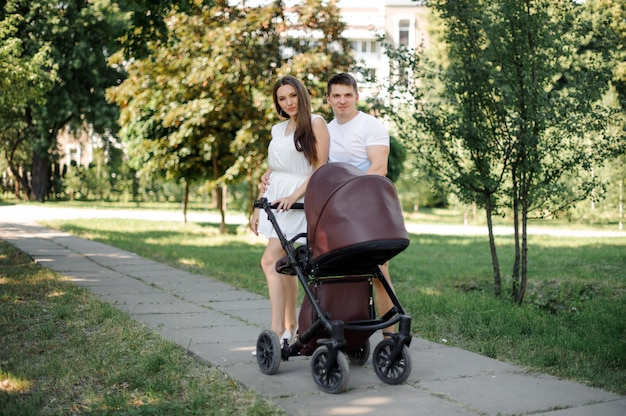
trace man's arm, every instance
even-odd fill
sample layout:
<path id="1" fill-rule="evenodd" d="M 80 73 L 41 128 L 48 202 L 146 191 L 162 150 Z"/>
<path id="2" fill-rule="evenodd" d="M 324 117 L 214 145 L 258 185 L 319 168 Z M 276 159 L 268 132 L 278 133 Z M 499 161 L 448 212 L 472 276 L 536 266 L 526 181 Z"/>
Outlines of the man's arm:
<path id="1" fill-rule="evenodd" d="M 371 164 L 370 168 L 365 172 L 368 174 L 377 174 L 382 176 L 386 176 L 388 167 L 388 163 L 389 147 L 382 145 L 372 145 L 366 147 L 367 156 Z"/>

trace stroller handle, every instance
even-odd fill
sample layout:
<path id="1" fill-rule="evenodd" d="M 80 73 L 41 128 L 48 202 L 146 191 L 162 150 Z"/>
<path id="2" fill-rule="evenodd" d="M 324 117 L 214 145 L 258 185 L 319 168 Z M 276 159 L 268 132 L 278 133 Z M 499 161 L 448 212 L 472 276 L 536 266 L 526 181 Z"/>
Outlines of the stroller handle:
<path id="1" fill-rule="evenodd" d="M 268 199 L 264 197 L 254 201 L 254 208 L 258 208 L 265 209 L 267 208 L 272 209 L 276 209 L 279 203 L 269 204 Z M 291 209 L 304 209 L 304 203 L 297 202 L 297 203 L 292 204 Z"/>

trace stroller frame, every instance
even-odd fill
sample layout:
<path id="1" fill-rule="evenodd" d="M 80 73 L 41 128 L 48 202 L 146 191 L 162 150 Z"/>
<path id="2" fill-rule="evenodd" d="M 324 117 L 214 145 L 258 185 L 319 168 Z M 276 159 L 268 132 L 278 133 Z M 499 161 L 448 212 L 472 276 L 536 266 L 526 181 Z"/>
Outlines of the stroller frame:
<path id="1" fill-rule="evenodd" d="M 379 267 L 358 270 L 355 276 L 341 277 L 325 272 L 318 276 L 309 262 L 308 250 L 306 246 L 294 247 L 294 243 L 301 238 L 306 237 L 308 233 L 301 233 L 288 240 L 282 232 L 273 211 L 277 205 L 271 205 L 265 197 L 254 201 L 254 207 L 264 210 L 277 234 L 286 255 L 276 266 L 287 271 L 279 271 L 284 274 L 295 274 L 315 312 L 316 320 L 290 344 L 288 339 L 280 340 L 272 330 L 263 330 L 257 340 L 256 351 L 257 363 L 264 374 L 271 375 L 277 373 L 281 361 L 287 361 L 292 356 L 311 355 L 302 353 L 304 347 L 317 337 L 318 347 L 313 351 L 311 365 L 312 377 L 321 390 L 328 393 L 340 393 L 347 388 L 349 377 L 349 362 L 356 365 L 365 365 L 370 354 L 369 338 L 374 332 L 399 323 L 397 332 L 390 333 L 384 332 L 385 337 L 376 347 L 372 356 L 372 363 L 376 374 L 386 384 L 399 384 L 404 382 L 410 374 L 412 365 L 408 350 L 412 337 L 410 333 L 411 318 L 406 314 L 393 290 Z M 370 299 L 369 306 L 370 319 L 354 321 L 333 320 L 327 311 L 323 310 L 310 285 L 318 283 L 331 285 L 339 282 L 345 283 L 358 282 L 369 282 Z M 378 278 L 394 306 L 382 316 L 376 319 L 373 303 L 371 281 Z M 347 351 L 346 330 L 369 332 L 368 338 L 361 347 Z M 303 209 L 305 204 L 297 203 L 290 209 Z M 319 338 L 321 330 L 329 334 L 331 338 Z"/>

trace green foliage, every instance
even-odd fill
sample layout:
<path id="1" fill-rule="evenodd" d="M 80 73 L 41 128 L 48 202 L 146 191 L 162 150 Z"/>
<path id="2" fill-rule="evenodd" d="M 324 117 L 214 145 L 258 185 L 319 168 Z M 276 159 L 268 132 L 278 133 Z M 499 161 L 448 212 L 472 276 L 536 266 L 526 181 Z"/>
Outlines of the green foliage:
<path id="1" fill-rule="evenodd" d="M 29 140 L 35 121 L 32 114 L 32 107 L 44 104 L 48 93 L 58 79 L 58 64 L 53 61 L 51 42 L 42 42 L 34 45 L 21 33 L 25 18 L 20 12 L 20 2 L 7 2 L 0 10 L 0 92 L 0 150 L 9 170 L 22 187 L 28 189 L 27 177 L 19 168 L 28 164 L 33 145 Z"/>
<path id="2" fill-rule="evenodd" d="M 10 68 L 18 77 L 26 76 L 28 85 L 24 85 L 24 101 L 14 103 L 12 125 L 17 126 L 6 145 L 9 150 L 6 156 L 15 167 L 12 171 L 20 183 L 23 193 L 29 198 L 43 200 L 47 197 L 50 166 L 56 160 L 57 134 L 61 129 L 68 128 L 76 130 L 91 125 L 96 133 L 110 133 L 115 131 L 116 107 L 104 101 L 104 89 L 118 81 L 119 73 L 107 63 L 108 54 L 114 52 L 118 46 L 115 41 L 122 26 L 123 17 L 115 4 L 108 1 L 75 1 L 62 4 L 52 0 L 14 0 L 3 3 L 0 26 L 11 30 L 1 29 L 3 45 L 12 45 L 20 51 L 19 59 Z M 18 173 L 20 169 L 31 174 L 32 183 L 21 177 Z M 39 91 L 33 97 L 32 92 L 39 87 Z M 32 64 L 41 64 L 38 69 Z"/>
<path id="3" fill-rule="evenodd" d="M 148 45 L 152 42 L 157 42 L 162 41 L 167 38 L 167 29 L 165 20 L 171 11 L 177 11 L 191 14 L 201 8 L 215 6 L 216 0 L 135 0 L 131 2 L 118 2 L 119 6 L 128 18 L 128 25 L 125 26 L 123 33 L 120 39 L 125 51 L 125 55 L 143 59 L 151 54 Z"/>
<path id="4" fill-rule="evenodd" d="M 388 166 L 388 170 L 387 177 L 394 181 L 398 179 L 402 171 L 403 166 L 406 156 L 406 152 L 403 147 L 395 137 L 391 136 L 390 139 L 390 148 Z"/>

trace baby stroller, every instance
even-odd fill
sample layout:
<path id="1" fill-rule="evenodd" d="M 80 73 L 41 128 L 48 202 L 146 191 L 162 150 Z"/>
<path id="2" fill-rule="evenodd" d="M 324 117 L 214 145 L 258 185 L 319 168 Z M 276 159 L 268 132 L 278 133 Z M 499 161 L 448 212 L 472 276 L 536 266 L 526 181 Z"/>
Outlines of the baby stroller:
<path id="1" fill-rule="evenodd" d="M 390 180 L 382 176 L 365 174 L 354 166 L 343 163 L 332 163 L 320 167 L 309 179 L 304 206 L 300 205 L 294 208 L 304 209 L 308 225 L 306 234 L 300 234 L 288 240 L 281 231 L 268 201 L 264 198 L 255 201 L 255 206 L 264 210 L 278 235 L 287 256 L 277 262 L 276 268 L 280 273 L 296 275 L 305 293 L 298 318 L 298 337 L 290 344 L 286 339 L 281 342 L 272 330 L 264 330 L 257 339 L 256 352 L 258 366 L 264 374 L 272 375 L 278 371 L 281 362 L 295 356 L 311 356 L 311 368 L 313 379 L 321 390 L 328 393 L 340 393 L 347 388 L 349 377 L 349 364 L 364 365 L 370 356 L 369 338 L 376 331 L 398 324 L 399 332 L 385 333 L 385 338 L 373 349 L 372 362 L 376 375 L 386 384 L 400 384 L 410 376 L 411 362 L 408 350 L 411 341 L 410 326 L 411 319 L 404 311 L 379 266 L 405 249 L 409 242 L 395 188 Z M 393 303 L 393 308 L 377 319 L 374 307 L 372 284 L 373 279 L 379 279 Z M 297 246 L 293 243 L 306 236 L 306 244 Z"/>

